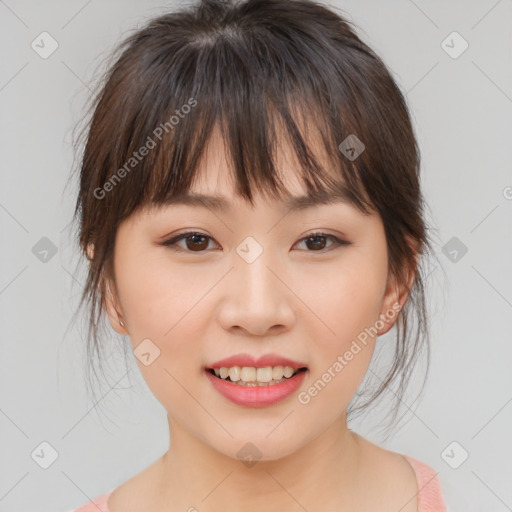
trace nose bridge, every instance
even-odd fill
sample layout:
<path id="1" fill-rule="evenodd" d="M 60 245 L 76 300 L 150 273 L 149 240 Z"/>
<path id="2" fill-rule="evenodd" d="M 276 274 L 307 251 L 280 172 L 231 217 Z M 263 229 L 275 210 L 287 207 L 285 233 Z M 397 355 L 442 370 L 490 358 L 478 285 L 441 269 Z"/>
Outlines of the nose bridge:
<path id="1" fill-rule="evenodd" d="M 248 237 L 236 248 L 237 256 L 234 271 L 235 269 L 236 278 L 241 284 L 235 288 L 246 305 L 256 310 L 260 308 L 271 307 L 271 304 L 282 291 L 279 288 L 276 277 L 270 269 L 276 267 L 276 259 L 273 258 L 270 250 L 264 250 L 263 246 L 252 237 Z"/>
<path id="2" fill-rule="evenodd" d="M 294 317 L 287 288 L 278 278 L 279 272 L 278 258 L 274 257 L 271 252 L 266 250 L 253 237 L 248 237 L 237 247 L 231 279 L 232 285 L 228 294 L 229 314 L 224 316 L 225 327 L 237 326 L 245 329 L 249 332 L 262 334 L 274 326 L 289 326 Z"/>

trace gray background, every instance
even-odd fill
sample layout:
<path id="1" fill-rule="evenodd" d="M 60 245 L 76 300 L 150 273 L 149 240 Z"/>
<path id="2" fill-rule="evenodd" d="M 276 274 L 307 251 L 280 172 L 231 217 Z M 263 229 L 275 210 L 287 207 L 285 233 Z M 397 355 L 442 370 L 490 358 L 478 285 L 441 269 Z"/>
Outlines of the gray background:
<path id="1" fill-rule="evenodd" d="M 0 511 L 59 511 L 72 509 L 108 491 L 143 469 L 168 449 L 168 434 L 165 411 L 146 387 L 133 362 L 130 380 L 113 344 L 110 382 L 104 387 L 98 404 L 87 399 L 83 365 L 85 332 L 70 324 L 85 275 L 74 271 L 78 255 L 69 228 L 76 187 L 65 188 L 73 161 L 71 139 L 73 126 L 79 119 L 96 67 L 122 37 L 149 18 L 165 11 L 165 3 L 148 1 L 0 1 L 0 30 L 2 63 L 0 71 L 1 153 L 0 224 L 1 228 L 0 313 L 2 356 L 0 360 Z M 437 231 L 438 268 L 433 269 L 430 292 L 433 309 L 432 367 L 421 403 L 405 404 L 407 415 L 394 436 L 383 443 L 375 432 L 379 409 L 351 426 L 363 436 L 388 448 L 421 460 L 438 470 L 450 511 L 512 511 L 512 389 L 510 320 L 512 316 L 512 144 L 512 0 L 452 1 L 340 1 L 335 2 L 360 29 L 360 36 L 382 56 L 407 96 L 422 151 L 422 178 L 432 224 Z M 469 43 L 468 50 L 453 59 L 441 44 L 455 30 Z M 45 60 L 30 45 L 46 30 L 60 46 Z M 47 470 L 35 462 L 45 440 L 59 455 Z M 50 239 L 58 252 L 43 262 L 36 251 L 42 237 Z M 453 243 L 466 246 L 468 252 L 454 262 L 448 251 Z M 455 470 L 465 451 L 469 458 Z M 452 52 L 462 47 L 454 40 Z M 445 273 L 449 284 L 441 284 Z"/>

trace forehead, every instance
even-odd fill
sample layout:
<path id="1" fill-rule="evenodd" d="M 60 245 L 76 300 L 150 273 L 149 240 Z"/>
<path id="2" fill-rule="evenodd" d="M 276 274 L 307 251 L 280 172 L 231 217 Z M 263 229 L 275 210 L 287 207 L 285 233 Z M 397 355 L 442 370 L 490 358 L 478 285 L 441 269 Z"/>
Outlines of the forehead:
<path id="1" fill-rule="evenodd" d="M 252 160 L 242 162 L 237 147 L 226 141 L 218 124 L 214 124 L 203 146 L 187 185 L 177 187 L 174 191 L 168 188 L 160 194 L 157 200 L 145 202 L 138 210 L 138 214 L 152 214 L 171 206 L 186 205 L 208 209 L 216 213 L 233 214 L 235 210 L 245 209 L 247 205 L 254 211 L 258 202 L 264 210 L 270 209 L 285 213 L 291 213 L 326 204 L 342 204 L 345 211 L 352 211 L 360 215 L 372 215 L 371 201 L 368 208 L 362 208 L 357 199 L 360 195 L 346 183 L 344 176 L 345 172 L 336 163 L 335 155 L 329 154 L 329 150 L 318 128 L 311 122 L 308 127 L 304 128 L 307 123 L 302 123 L 303 139 L 311 156 L 313 156 L 320 167 L 313 171 L 309 165 L 305 166 L 303 161 L 299 161 L 297 152 L 281 125 L 276 131 L 270 156 L 266 152 L 262 160 L 272 164 L 273 171 L 258 168 L 260 154 L 252 152 Z M 252 198 L 246 197 L 248 187 Z M 269 180 L 270 172 L 274 173 L 272 180 Z M 259 147 L 258 142 L 253 140 L 255 147 Z M 236 155 L 240 159 L 235 163 Z M 165 175 L 161 178 L 168 181 Z M 333 151 L 338 152 L 337 146 Z M 307 167 L 307 178 L 305 173 Z"/>
<path id="2" fill-rule="evenodd" d="M 195 206 L 204 206 L 214 210 L 228 212 L 244 200 L 236 194 L 234 167 L 227 149 L 217 127 L 212 134 L 199 164 L 197 173 L 188 192 L 170 199 L 168 204 L 183 204 Z M 319 193 L 313 197 L 307 193 L 307 189 L 301 178 L 301 167 L 297 159 L 297 155 L 291 148 L 286 138 L 281 138 L 274 156 L 279 177 L 285 188 L 284 194 L 277 201 L 272 194 L 258 194 L 258 200 L 263 200 L 275 207 L 280 206 L 287 210 L 297 211 L 321 204 L 330 204 L 336 202 L 351 204 L 341 175 L 335 176 L 331 170 L 332 164 L 326 156 L 325 151 L 321 151 L 319 142 L 314 145 L 315 153 L 331 177 L 340 184 L 338 190 Z"/>

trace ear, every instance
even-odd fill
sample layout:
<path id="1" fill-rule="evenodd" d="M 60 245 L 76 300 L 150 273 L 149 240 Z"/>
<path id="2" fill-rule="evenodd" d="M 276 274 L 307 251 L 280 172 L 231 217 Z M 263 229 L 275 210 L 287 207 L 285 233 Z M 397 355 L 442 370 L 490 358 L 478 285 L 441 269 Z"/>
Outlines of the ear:
<path id="1" fill-rule="evenodd" d="M 129 334 L 126 328 L 126 323 L 122 315 L 120 306 L 118 305 L 117 293 L 113 293 L 111 287 L 109 279 L 105 279 L 105 295 L 104 302 L 106 311 L 113 329 L 121 335 L 127 335 Z M 94 244 L 90 242 L 87 246 L 86 251 L 87 258 L 92 261 L 94 257 Z M 122 320 L 125 326 L 120 325 Z"/>
<path id="2" fill-rule="evenodd" d="M 122 314 L 122 311 L 118 302 L 117 295 L 116 293 L 112 291 L 111 285 L 109 280 L 106 280 L 105 289 L 105 308 L 111 324 L 112 328 L 118 333 L 122 335 L 127 335 L 129 334 L 126 326 L 126 322 Z M 119 322 L 123 321 L 124 326 Z M 113 286 L 113 287 L 115 291 L 115 286 Z"/>
<path id="3" fill-rule="evenodd" d="M 86 254 L 87 258 L 91 261 L 93 260 L 94 256 L 94 244 L 90 243 L 87 245 Z"/>
<path id="4" fill-rule="evenodd" d="M 385 324 L 383 328 L 379 329 L 378 336 L 382 335 L 388 332 L 397 320 L 399 313 L 404 306 L 409 296 L 409 291 L 413 284 L 416 273 L 418 258 L 418 242 L 407 236 L 407 241 L 414 253 L 414 261 L 409 264 L 407 281 L 406 285 L 398 283 L 395 276 L 388 276 L 388 281 L 379 317 Z"/>

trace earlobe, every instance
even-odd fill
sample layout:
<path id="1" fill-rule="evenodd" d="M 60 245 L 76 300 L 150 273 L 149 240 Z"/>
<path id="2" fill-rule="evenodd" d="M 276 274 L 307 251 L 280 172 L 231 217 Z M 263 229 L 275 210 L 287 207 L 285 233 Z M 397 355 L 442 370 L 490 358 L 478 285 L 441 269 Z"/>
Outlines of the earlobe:
<path id="1" fill-rule="evenodd" d="M 91 243 L 87 244 L 86 255 L 89 261 L 92 261 L 94 257 L 94 245 Z"/>
<path id="2" fill-rule="evenodd" d="M 122 314 L 113 293 L 111 289 L 110 282 L 107 280 L 105 287 L 105 308 L 107 312 L 108 317 L 112 327 L 117 333 L 124 335 L 128 334 Z"/>
<path id="3" fill-rule="evenodd" d="M 404 304 L 407 297 L 403 292 L 401 293 L 393 277 L 392 284 L 388 284 L 388 285 L 380 313 L 379 318 L 379 325 L 385 324 L 379 329 L 378 334 L 380 336 L 388 332 L 394 324 Z"/>
<path id="4" fill-rule="evenodd" d="M 110 281 L 106 278 L 105 291 L 105 308 L 112 327 L 116 332 L 122 335 L 128 335 L 128 334 L 122 314 L 113 293 L 110 285 Z M 88 243 L 86 250 L 86 255 L 90 262 L 94 257 L 94 243 Z"/>
<path id="5" fill-rule="evenodd" d="M 380 313 L 380 317 L 386 326 L 379 330 L 379 336 L 388 332 L 396 321 L 407 300 L 415 278 L 418 259 L 417 245 L 414 241 L 408 238 L 408 242 L 414 253 L 414 262 L 409 265 L 407 280 L 406 284 L 398 285 L 395 275 L 388 279 L 388 283 L 383 303 L 383 307 Z"/>

